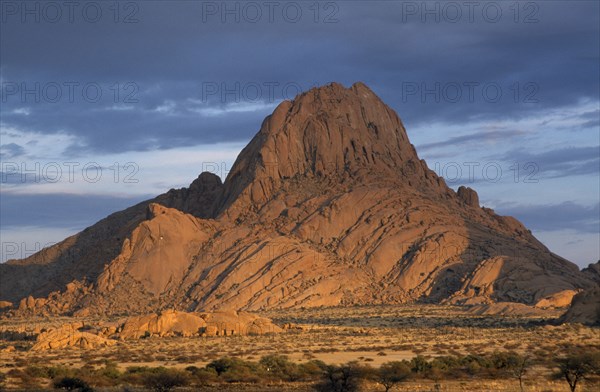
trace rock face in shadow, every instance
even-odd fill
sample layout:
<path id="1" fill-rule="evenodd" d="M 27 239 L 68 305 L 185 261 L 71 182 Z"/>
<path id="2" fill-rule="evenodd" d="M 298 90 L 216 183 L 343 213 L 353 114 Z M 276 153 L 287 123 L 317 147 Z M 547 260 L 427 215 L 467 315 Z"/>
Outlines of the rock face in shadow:
<path id="1" fill-rule="evenodd" d="M 18 304 L 25 298 L 22 308 L 9 310 L 8 314 L 123 314 L 156 312 L 166 309 L 189 311 L 210 311 L 223 308 L 241 310 L 423 301 L 463 304 L 484 304 L 499 301 L 533 304 L 558 292 L 594 287 L 594 280 L 573 264 L 551 253 L 516 218 L 499 216 L 493 210 L 480 206 L 476 191 L 462 187 L 456 193 L 418 157 L 398 116 L 366 86 L 358 82 L 348 89 L 335 83 L 303 93 L 291 101 L 284 101 L 264 121 L 258 133 L 241 152 L 224 183 L 214 174 L 202 173 L 189 188 L 177 189 L 112 215 L 80 233 L 29 258 L 0 265 L 0 299 Z"/>
<path id="2" fill-rule="evenodd" d="M 567 323 L 579 323 L 594 326 L 600 326 L 600 287 L 594 287 L 577 294 L 573 299 L 570 307 L 566 313 L 561 317 L 560 322 Z"/>
<path id="3" fill-rule="evenodd" d="M 591 264 L 586 268 L 581 271 L 585 276 L 596 283 L 591 287 L 575 295 L 571 301 L 571 305 L 565 314 L 561 317 L 560 322 L 567 323 L 578 323 L 595 326 L 600 326 L 600 261 Z"/>
<path id="4" fill-rule="evenodd" d="M 598 261 L 598 262 L 590 264 L 585 268 L 581 271 L 588 279 L 590 279 L 600 285 L 600 261 Z"/>

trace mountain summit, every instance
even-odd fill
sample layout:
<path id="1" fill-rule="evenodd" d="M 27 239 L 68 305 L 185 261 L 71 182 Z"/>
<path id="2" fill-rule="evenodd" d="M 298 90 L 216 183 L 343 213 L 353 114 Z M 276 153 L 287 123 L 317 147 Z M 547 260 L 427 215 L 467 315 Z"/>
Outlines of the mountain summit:
<path id="1" fill-rule="evenodd" d="M 365 183 L 382 179 L 411 180 L 421 182 L 426 166 L 419 161 L 415 150 L 409 141 L 404 128 L 396 113 L 387 106 L 364 84 L 356 83 L 349 90 L 336 82 L 327 86 L 309 91 L 297 97 L 293 102 L 285 101 L 278 106 L 272 115 L 266 118 L 259 132 L 242 152 L 233 167 L 226 181 L 226 200 L 232 202 L 240 196 L 249 184 L 253 185 L 246 195 L 254 202 L 263 203 L 284 180 L 296 177 L 327 177 L 337 181 Z M 415 173 L 417 166 L 421 171 Z"/>
<path id="2" fill-rule="evenodd" d="M 80 233 L 26 259 L 0 264 L 0 299 L 19 303 L 18 312 L 45 314 L 102 314 L 141 313 L 169 308 L 191 311 L 224 308 L 254 310 L 267 308 L 413 302 L 417 301 L 471 304 L 510 301 L 533 304 L 562 292 L 574 294 L 577 289 L 591 287 L 595 284 L 573 264 L 551 253 L 516 218 L 497 216 L 492 210 L 480 207 L 476 191 L 462 186 L 456 193 L 418 157 L 398 116 L 361 82 L 347 88 L 335 83 L 302 93 L 292 101 L 284 101 L 264 121 L 259 132 L 241 152 L 224 183 L 215 174 L 203 173 L 187 188 L 173 190 L 108 217 Z"/>

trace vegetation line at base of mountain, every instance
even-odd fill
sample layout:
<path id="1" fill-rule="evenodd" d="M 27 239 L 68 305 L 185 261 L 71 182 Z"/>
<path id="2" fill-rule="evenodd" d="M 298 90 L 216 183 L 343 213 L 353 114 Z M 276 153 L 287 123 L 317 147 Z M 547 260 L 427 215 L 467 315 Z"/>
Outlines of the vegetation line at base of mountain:
<path id="1" fill-rule="evenodd" d="M 12 369 L 5 373 L 0 373 L 0 389 L 10 386 L 42 391 L 51 389 L 86 392 L 108 390 L 118 386 L 123 391 L 145 391 L 166 392 L 178 389 L 185 390 L 212 390 L 214 386 L 241 383 L 261 385 L 276 383 L 284 390 L 298 383 L 309 385 L 308 390 L 326 392 L 393 391 L 403 383 L 418 380 L 431 380 L 435 391 L 440 389 L 444 382 L 458 380 L 512 380 L 523 392 L 525 383 L 540 379 L 563 380 L 571 391 L 577 391 L 582 382 L 594 385 L 600 383 L 600 349 L 580 349 L 545 358 L 522 355 L 512 351 L 499 351 L 485 355 L 453 355 L 430 358 L 419 355 L 410 360 L 385 362 L 377 368 L 355 361 L 339 365 L 327 364 L 317 359 L 297 364 L 284 355 L 264 355 L 258 362 L 226 357 L 215 360 L 203 367 L 191 366 L 180 368 L 133 366 L 121 370 L 115 362 L 105 360 L 101 366 L 89 364 L 79 368 L 63 366 L 29 366 L 22 369 Z"/>

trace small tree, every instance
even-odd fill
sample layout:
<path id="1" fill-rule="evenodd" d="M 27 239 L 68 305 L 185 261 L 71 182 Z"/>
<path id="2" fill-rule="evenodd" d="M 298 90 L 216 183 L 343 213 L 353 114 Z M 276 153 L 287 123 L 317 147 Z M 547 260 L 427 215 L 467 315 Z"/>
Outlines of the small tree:
<path id="1" fill-rule="evenodd" d="M 161 372 L 147 374 L 144 381 L 145 386 L 152 390 L 156 392 L 168 392 L 176 387 L 188 385 L 189 381 L 186 374 L 180 371 L 172 370 L 165 370 L 167 369 L 159 371 Z"/>
<path id="2" fill-rule="evenodd" d="M 234 366 L 234 360 L 230 358 L 224 357 L 226 358 L 221 358 L 213 361 L 206 366 L 206 368 L 213 369 L 215 370 L 218 376 L 220 376 Z"/>
<path id="3" fill-rule="evenodd" d="M 573 353 L 569 354 L 565 357 L 558 359 L 557 362 L 559 371 L 558 375 L 565 378 L 572 392 L 575 392 L 579 382 L 589 376 L 600 373 L 600 352 L 594 352 L 592 353 Z"/>
<path id="4" fill-rule="evenodd" d="M 92 392 L 93 390 L 86 382 L 78 378 L 70 377 L 65 377 L 55 381 L 53 385 L 55 389 L 63 389 L 69 391 Z"/>
<path id="5" fill-rule="evenodd" d="M 411 373 L 411 369 L 406 363 L 398 361 L 394 361 L 392 362 L 388 362 L 381 365 L 376 374 L 376 378 L 377 382 L 383 386 L 387 392 L 396 384 L 403 381 L 409 377 Z"/>
<path id="6" fill-rule="evenodd" d="M 523 392 L 523 378 L 527 371 L 529 366 L 529 358 L 526 356 L 522 356 L 517 353 L 512 351 L 506 352 L 495 352 L 492 359 L 494 367 L 498 370 L 501 371 L 518 379 L 521 392 Z"/>
<path id="7" fill-rule="evenodd" d="M 324 369 L 323 381 L 316 386 L 317 391 L 322 392 L 355 392 L 359 390 L 359 385 L 364 373 L 364 369 L 359 366 L 355 361 L 341 366 L 333 365 L 327 365 Z"/>
<path id="8" fill-rule="evenodd" d="M 510 363 L 510 371 L 514 377 L 516 377 L 519 381 L 520 391 L 522 392 L 524 391 L 523 386 L 523 378 L 527 371 L 529 366 L 529 358 L 526 356 L 521 356 L 517 355 L 513 358 L 513 362 Z"/>

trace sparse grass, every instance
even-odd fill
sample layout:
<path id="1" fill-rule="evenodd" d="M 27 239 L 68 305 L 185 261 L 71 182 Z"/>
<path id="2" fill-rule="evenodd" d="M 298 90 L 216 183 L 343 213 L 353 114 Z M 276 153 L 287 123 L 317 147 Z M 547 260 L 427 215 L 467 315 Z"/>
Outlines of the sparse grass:
<path id="1" fill-rule="evenodd" d="M 95 369 L 102 368 L 107 360 L 116 363 L 118 371 L 125 372 L 130 366 L 167 367 L 182 370 L 190 366 L 203 368 L 212 361 L 225 357 L 234 357 L 244 361 L 256 362 L 262 357 L 274 354 L 286 354 L 290 361 L 296 364 L 312 360 L 318 360 L 338 365 L 355 360 L 376 367 L 385 362 L 410 360 L 418 354 L 430 358 L 446 356 L 488 355 L 496 351 L 514 351 L 521 354 L 529 353 L 538 364 L 577 345 L 589 349 L 600 349 L 599 329 L 571 325 L 553 326 L 538 318 L 513 318 L 473 316 L 460 307 L 429 305 L 411 306 L 360 306 L 345 308 L 330 308 L 287 310 L 261 312 L 261 316 L 271 317 L 278 324 L 290 323 L 296 327 L 278 335 L 258 336 L 152 338 L 120 342 L 116 346 L 97 349 L 93 351 L 69 350 L 34 352 L 28 350 L 41 329 L 73 321 L 69 318 L 54 320 L 0 320 L 0 336 L 9 336 L 11 340 L 0 340 L 0 373 L 6 374 L 5 385 L 10 386 L 19 385 L 23 388 L 49 387 L 50 379 L 27 377 L 28 367 L 64 367 L 75 370 L 91 364 Z M 442 391 L 457 390 L 513 391 L 519 385 L 510 380 L 467 380 L 442 381 Z M 549 380 L 550 369 L 541 365 L 533 368 L 526 378 L 527 391 L 562 391 L 566 386 L 559 380 Z M 435 385 L 428 380 L 412 380 L 400 390 L 431 391 Z M 88 319 L 85 324 L 98 325 L 111 320 Z M 298 390 L 312 390 L 307 386 L 293 385 Z M 267 386 L 255 390 L 269 390 Z M 589 386 L 584 383 L 582 391 Z M 221 392 L 229 389 L 214 389 Z"/>

